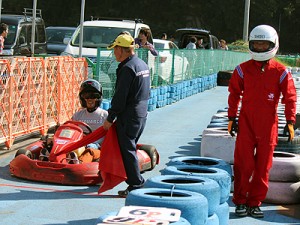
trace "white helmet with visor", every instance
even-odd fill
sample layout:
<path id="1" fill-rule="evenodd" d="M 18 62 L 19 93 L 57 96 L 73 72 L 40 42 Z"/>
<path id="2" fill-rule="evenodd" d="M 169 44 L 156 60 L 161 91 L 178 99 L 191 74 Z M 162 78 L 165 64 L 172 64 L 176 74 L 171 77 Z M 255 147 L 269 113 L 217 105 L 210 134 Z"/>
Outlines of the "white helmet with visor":
<path id="1" fill-rule="evenodd" d="M 272 27 L 268 25 L 259 25 L 254 28 L 251 32 L 249 38 L 249 47 L 250 53 L 253 59 L 257 61 L 265 61 L 270 59 L 274 57 L 276 54 L 278 50 L 279 46 L 279 42 L 278 35 L 275 29 Z M 268 48 L 267 49 L 263 51 L 255 48 L 253 44 L 254 41 L 267 41 L 270 43 Z"/>

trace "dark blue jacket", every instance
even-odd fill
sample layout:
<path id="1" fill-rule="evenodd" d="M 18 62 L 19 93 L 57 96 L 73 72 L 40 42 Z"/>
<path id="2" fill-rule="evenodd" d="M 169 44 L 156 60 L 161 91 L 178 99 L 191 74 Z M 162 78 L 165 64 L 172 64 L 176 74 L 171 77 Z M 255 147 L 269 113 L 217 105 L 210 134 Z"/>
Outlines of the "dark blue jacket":
<path id="1" fill-rule="evenodd" d="M 111 107 L 108 111 L 109 114 L 107 119 L 109 122 L 113 122 L 115 118 L 122 115 L 123 119 L 125 115 L 125 117 L 129 119 L 138 117 L 142 118 L 147 116 L 148 102 L 149 97 L 150 93 L 150 74 L 149 69 L 146 63 L 135 55 L 134 55 L 127 58 L 127 59 L 120 63 L 117 69 L 117 78 L 115 88 L 115 93 L 111 102 Z"/>

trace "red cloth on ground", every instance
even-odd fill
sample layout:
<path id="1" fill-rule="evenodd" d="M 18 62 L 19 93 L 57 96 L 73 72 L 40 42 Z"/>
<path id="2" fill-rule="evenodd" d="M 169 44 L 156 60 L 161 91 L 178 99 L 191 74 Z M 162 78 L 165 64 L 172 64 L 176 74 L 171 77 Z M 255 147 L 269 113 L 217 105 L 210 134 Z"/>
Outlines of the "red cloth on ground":
<path id="1" fill-rule="evenodd" d="M 101 154 L 99 164 L 99 170 L 101 171 L 101 175 L 103 182 L 98 191 L 99 194 L 113 188 L 120 183 L 127 179 L 126 173 L 123 162 L 118 141 L 116 130 L 116 126 L 117 125 L 113 124 L 110 129 L 109 129 L 101 146 Z"/>

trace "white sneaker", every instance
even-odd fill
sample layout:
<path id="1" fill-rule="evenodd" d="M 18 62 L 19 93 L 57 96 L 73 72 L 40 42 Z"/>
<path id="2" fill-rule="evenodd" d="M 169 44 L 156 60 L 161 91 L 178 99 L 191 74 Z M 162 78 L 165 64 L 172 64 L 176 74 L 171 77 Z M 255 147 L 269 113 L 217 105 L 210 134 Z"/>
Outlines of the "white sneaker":
<path id="1" fill-rule="evenodd" d="M 70 152 L 67 158 L 69 164 L 79 164 L 80 163 L 76 153 L 74 152 Z"/>
<path id="2" fill-rule="evenodd" d="M 45 148 L 44 148 L 40 151 L 39 160 L 44 161 L 49 161 L 49 154 L 50 154 L 48 150 Z"/>

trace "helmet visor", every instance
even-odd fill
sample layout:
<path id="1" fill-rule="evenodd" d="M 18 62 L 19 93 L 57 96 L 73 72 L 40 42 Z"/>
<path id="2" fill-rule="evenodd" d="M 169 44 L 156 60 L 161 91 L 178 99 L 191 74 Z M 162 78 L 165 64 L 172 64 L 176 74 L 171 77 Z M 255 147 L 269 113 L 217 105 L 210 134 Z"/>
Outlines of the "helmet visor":
<path id="1" fill-rule="evenodd" d="M 259 40 L 253 40 L 249 42 L 249 49 L 253 52 L 261 52 L 261 53 L 270 51 L 271 50 L 275 47 L 274 43 L 270 42 L 271 41 Z"/>
<path id="2" fill-rule="evenodd" d="M 94 92 L 85 92 L 81 94 L 81 97 L 84 99 L 100 99 L 101 97 L 100 93 Z"/>

